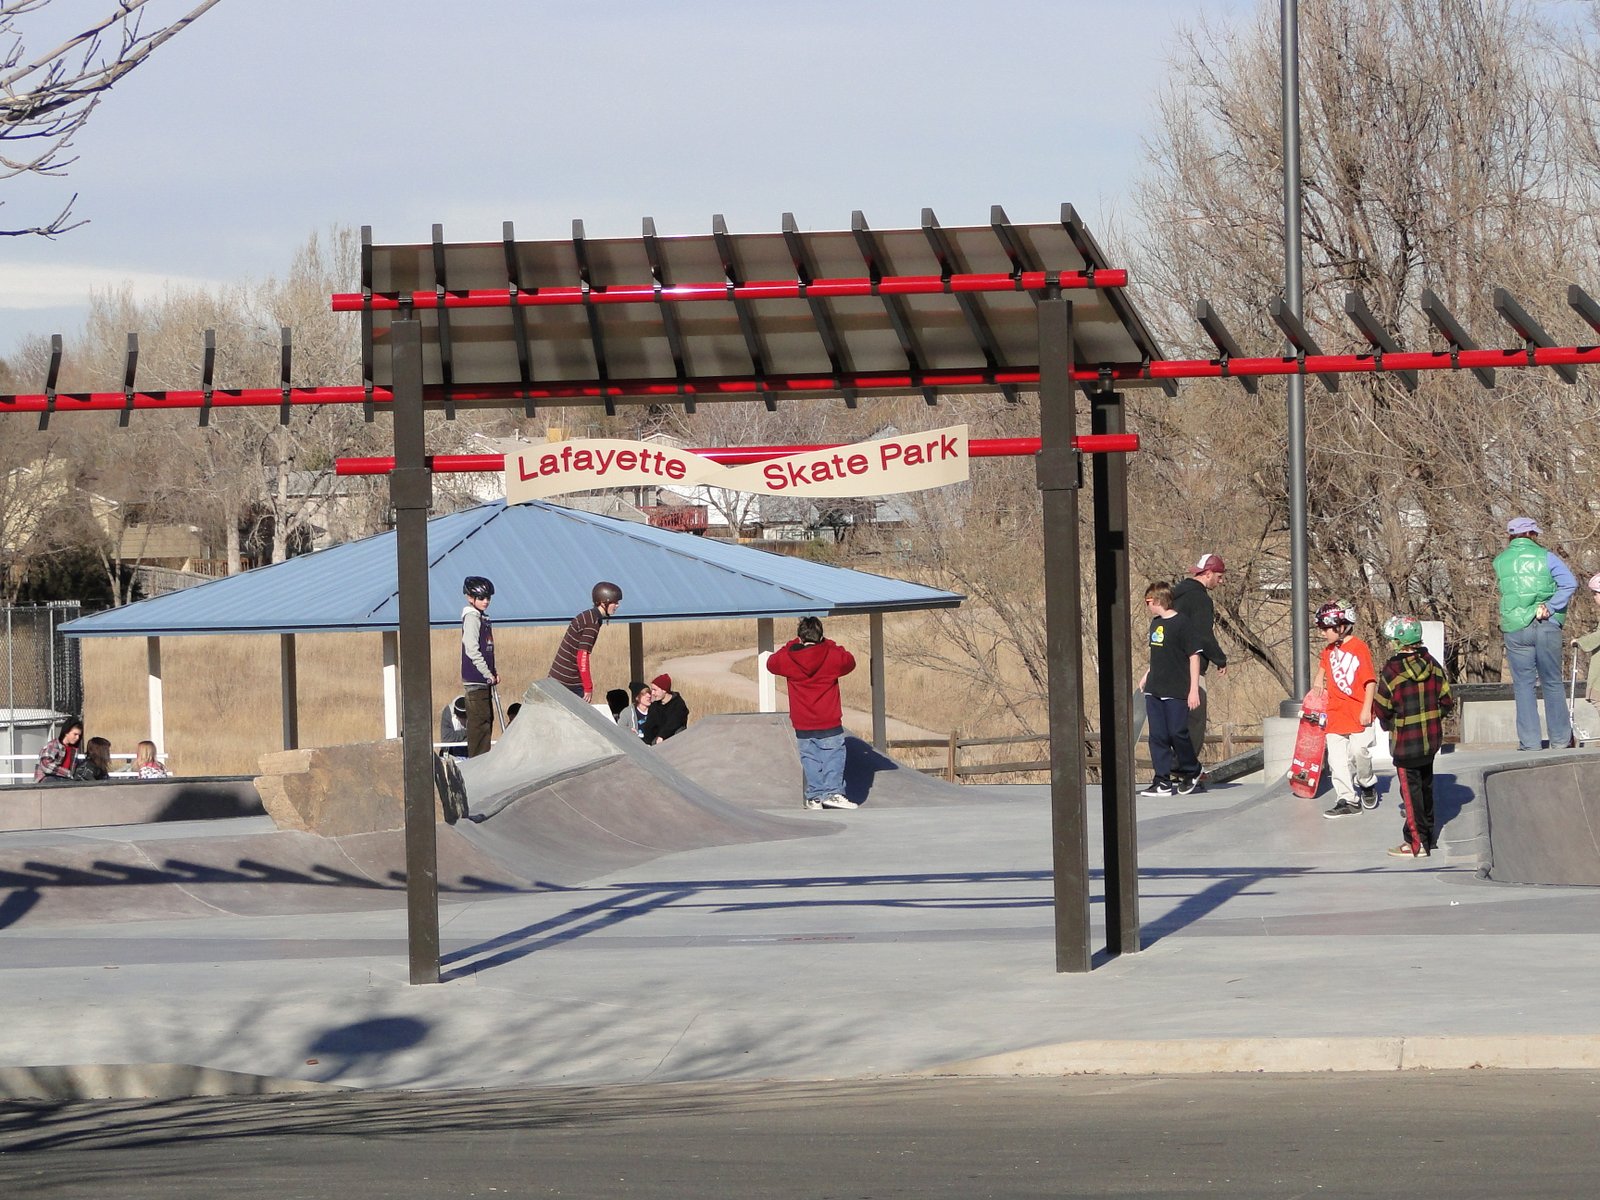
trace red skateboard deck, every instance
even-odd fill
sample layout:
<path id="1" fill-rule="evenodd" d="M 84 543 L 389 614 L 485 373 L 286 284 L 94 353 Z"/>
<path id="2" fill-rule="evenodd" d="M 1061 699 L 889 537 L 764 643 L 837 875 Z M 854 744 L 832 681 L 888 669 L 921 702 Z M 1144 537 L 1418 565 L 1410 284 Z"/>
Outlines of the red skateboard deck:
<path id="1" fill-rule="evenodd" d="M 1307 693 L 1303 701 L 1300 722 L 1288 776 L 1293 794 L 1302 798 L 1313 798 L 1316 794 L 1324 767 L 1327 717 L 1325 691 L 1314 690 Z"/>

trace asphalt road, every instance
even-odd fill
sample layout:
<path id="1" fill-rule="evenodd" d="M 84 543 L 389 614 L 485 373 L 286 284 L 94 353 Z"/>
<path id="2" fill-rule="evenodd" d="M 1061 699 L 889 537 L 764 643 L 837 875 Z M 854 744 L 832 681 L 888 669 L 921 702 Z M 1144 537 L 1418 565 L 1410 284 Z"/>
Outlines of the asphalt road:
<path id="1" fill-rule="evenodd" d="M 1134 1196 L 1497 1198 L 1590 1196 L 1600 1184 L 1600 1075 L 1594 1072 L 1475 1072 L 1354 1075 L 942 1080 L 432 1093 L 369 1092 L 240 1100 L 0 1105 L 0 1196 L 153 1198 L 458 1197 L 862 1198 Z"/>

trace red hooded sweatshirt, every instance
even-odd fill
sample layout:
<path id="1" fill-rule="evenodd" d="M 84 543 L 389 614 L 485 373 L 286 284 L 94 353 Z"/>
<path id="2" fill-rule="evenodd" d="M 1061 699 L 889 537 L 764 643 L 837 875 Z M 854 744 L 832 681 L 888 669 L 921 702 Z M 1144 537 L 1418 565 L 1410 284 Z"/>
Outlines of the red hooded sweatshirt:
<path id="1" fill-rule="evenodd" d="M 848 651 L 828 639 L 812 644 L 805 644 L 796 639 L 771 654 L 766 662 L 768 671 L 789 680 L 788 694 L 791 723 L 797 731 L 831 731 L 842 728 L 842 713 L 838 679 L 854 670 L 856 661 Z"/>

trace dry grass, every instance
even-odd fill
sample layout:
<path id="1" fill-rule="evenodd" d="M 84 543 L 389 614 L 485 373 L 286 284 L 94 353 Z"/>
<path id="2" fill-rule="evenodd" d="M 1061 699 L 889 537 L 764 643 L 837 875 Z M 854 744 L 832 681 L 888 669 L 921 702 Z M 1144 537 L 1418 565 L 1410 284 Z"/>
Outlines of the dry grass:
<path id="1" fill-rule="evenodd" d="M 162 639 L 166 737 L 171 768 L 182 774 L 254 774 L 260 754 L 281 748 L 282 713 L 279 678 L 279 639 L 275 636 L 194 637 Z M 310 634 L 296 638 L 300 745 L 317 747 L 383 738 L 381 638 L 376 634 Z M 85 720 L 91 733 L 111 739 L 115 752 L 130 752 L 148 733 L 145 644 L 143 638 L 84 639 Z M 705 653 L 755 644 L 753 622 L 668 623 L 645 627 L 646 666 L 674 655 Z M 517 629 L 496 629 L 497 661 L 505 681 L 502 700 L 516 699 L 529 681 L 545 675 L 563 631 L 559 628 Z M 436 713 L 459 692 L 459 638 L 452 633 L 436 631 L 432 639 L 432 710 Z M 627 685 L 629 640 L 623 627 L 603 631 L 593 656 L 598 690 Z M 716 692 L 696 692 L 693 708 L 701 715 L 749 707 Z"/>
<path id="2" fill-rule="evenodd" d="M 172 769 L 181 774 L 253 774 L 260 754 L 282 747 L 278 640 L 275 636 L 171 637 L 162 642 L 167 748 Z M 334 745 L 382 738 L 381 647 L 378 635 L 313 634 L 296 639 L 302 746 Z M 926 614 L 886 614 L 886 702 L 889 715 L 926 729 L 975 737 L 1016 733 L 960 685 L 894 658 L 893 647 L 932 634 Z M 148 736 L 144 640 L 128 638 L 84 640 L 85 717 L 91 733 L 111 739 L 115 753 L 132 752 L 136 742 Z M 755 622 L 731 621 L 646 625 L 645 654 L 647 676 L 665 659 L 749 647 L 752 654 L 734 669 L 754 679 Z M 1276 704 L 1275 685 L 1263 671 L 1246 665 L 1210 682 L 1212 732 L 1227 722 L 1249 727 Z M 563 630 L 497 628 L 497 655 L 508 703 L 531 681 L 544 676 Z M 846 705 L 870 710 L 869 621 L 861 617 L 829 619 L 827 634 L 856 653 L 862 667 L 841 682 Z M 436 632 L 432 641 L 433 712 L 459 693 L 459 643 L 454 633 Z M 603 632 L 593 657 L 597 690 L 624 686 L 628 677 L 628 638 L 622 626 Z M 699 685 L 689 697 L 695 717 L 751 708 L 748 700 Z M 963 750 L 963 762 L 996 762 L 1043 757 L 1043 743 Z M 942 765 L 944 750 L 900 753 L 914 765 Z M 779 626 L 780 644 L 790 631 Z"/>

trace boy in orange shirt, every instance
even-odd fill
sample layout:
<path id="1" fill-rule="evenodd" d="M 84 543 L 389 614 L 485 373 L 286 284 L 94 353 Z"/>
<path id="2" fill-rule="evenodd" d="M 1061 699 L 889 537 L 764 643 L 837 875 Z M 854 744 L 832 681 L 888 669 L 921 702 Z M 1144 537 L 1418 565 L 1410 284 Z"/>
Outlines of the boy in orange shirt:
<path id="1" fill-rule="evenodd" d="M 1326 688 L 1328 717 L 1326 745 L 1327 763 L 1337 801 L 1323 816 L 1334 819 L 1377 808 L 1376 776 L 1372 765 L 1374 702 L 1378 682 L 1370 650 L 1362 640 L 1353 636 L 1355 617 L 1353 606 L 1341 600 L 1321 605 L 1314 621 L 1325 642 L 1311 689 Z"/>

